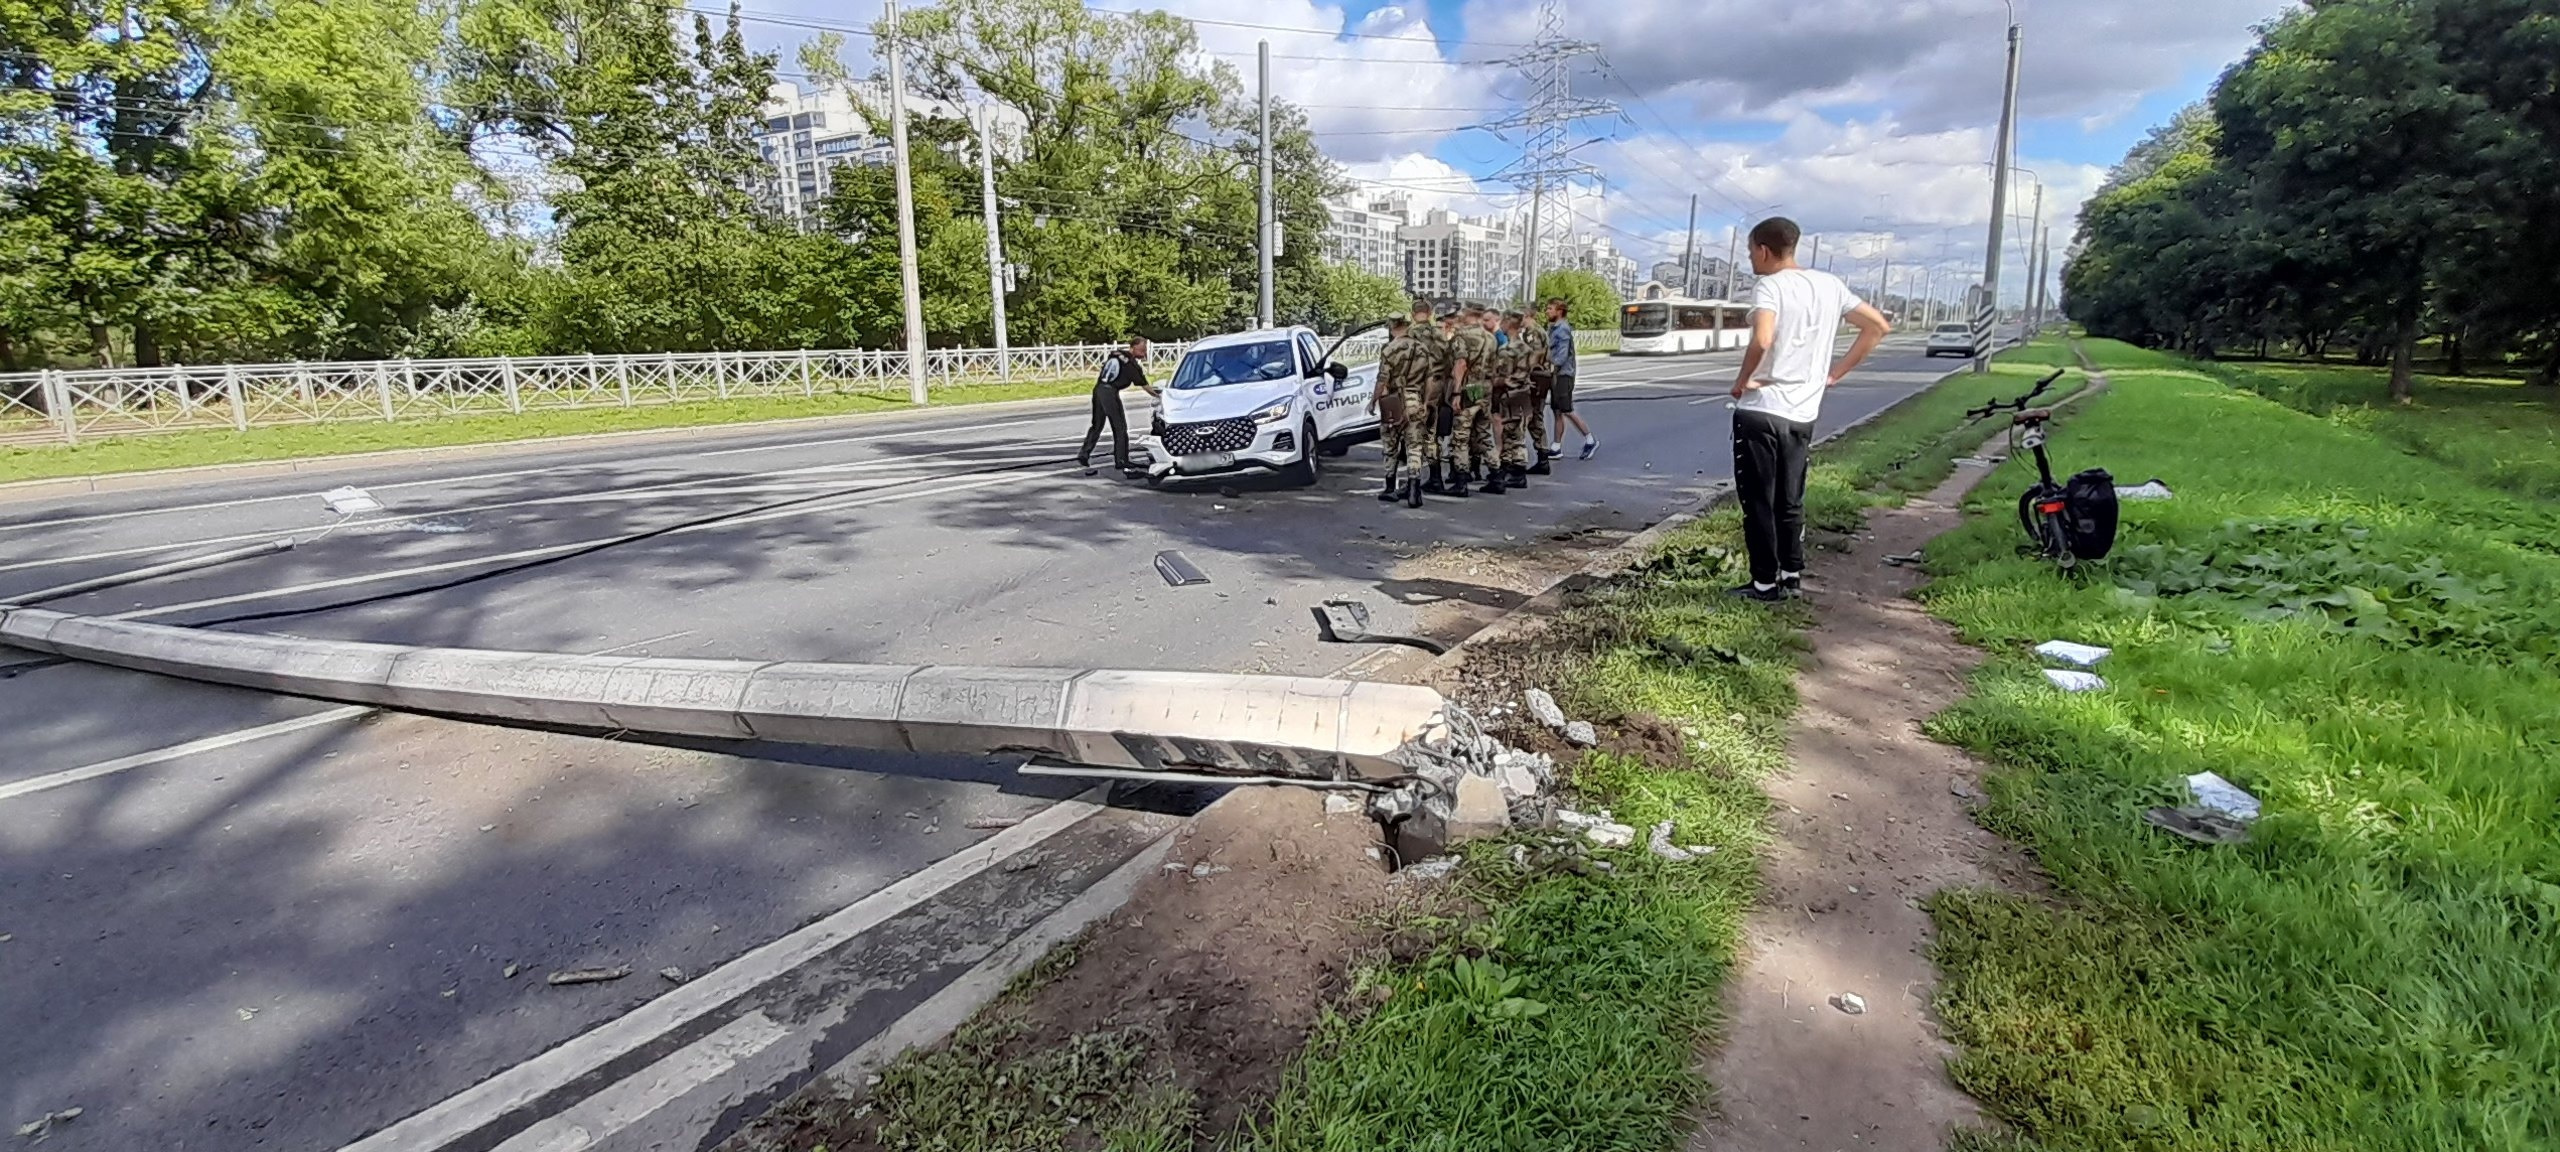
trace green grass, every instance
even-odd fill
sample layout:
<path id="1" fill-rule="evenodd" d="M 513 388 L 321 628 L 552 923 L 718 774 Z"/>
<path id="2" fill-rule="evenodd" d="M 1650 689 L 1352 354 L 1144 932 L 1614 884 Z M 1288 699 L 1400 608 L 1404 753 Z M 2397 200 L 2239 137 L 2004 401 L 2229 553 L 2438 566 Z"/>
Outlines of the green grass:
<path id="1" fill-rule="evenodd" d="M 1993 653 L 1970 699 L 1940 718 L 1934 731 L 1995 761 L 1985 822 L 2033 851 L 2067 898 L 2062 904 L 1991 893 L 1946 893 L 1931 905 L 1941 933 L 1941 1018 L 1962 1049 L 1955 1074 L 2013 1133 L 1980 1146 L 2049 1149 L 2532 1149 L 2560 1144 L 2560 837 L 2560 558 L 2516 539 L 2512 519 L 2549 514 L 2467 462 L 2411 454 L 2404 439 L 2440 418 L 2428 412 L 2314 416 L 2199 376 L 2194 365 L 2096 344 L 2114 387 L 2057 426 L 2061 459 L 2169 481 L 2176 501 L 2129 505 L 2118 554 L 2079 582 L 2015 555 L 2017 530 L 1999 498 L 2027 482 L 2018 463 L 1993 474 L 1968 525 L 1931 546 L 1931 607 Z M 2176 802 L 2180 776 L 2209 769 L 2242 784 L 2269 804 L 2248 846 L 2204 850 L 2150 830 L 2136 819 L 2146 805 Z M 2054 637 L 2112 646 L 2108 691 L 2064 697 L 2045 688 L 2025 648 Z"/>
<path id="2" fill-rule="evenodd" d="M 1808 480 L 1807 511 L 1809 523 L 1818 530 L 1846 533 L 1860 529 L 1864 512 L 1881 493 L 1888 501 L 1930 490 L 1952 472 L 1954 458 L 1970 453 L 2003 425 L 1998 419 L 1977 424 L 1965 421 L 1964 412 L 1990 401 L 2014 399 L 2030 390 L 2034 382 L 2058 366 L 2073 369 L 2038 403 L 2059 402 L 2086 384 L 2067 343 L 2058 338 L 2046 338 L 2002 354 L 1987 375 L 1957 374 L 1897 407 L 1890 417 L 1818 453 Z"/>
<path id="3" fill-rule="evenodd" d="M 2540 500 L 2560 500 L 2560 390 L 2529 386 L 2513 378 L 2422 376 L 2407 408 L 2389 401 L 2386 376 L 2374 370 L 2341 366 L 2268 362 L 2229 366 L 2222 371 L 2236 383 L 2285 404 L 2375 434 L 2418 455 L 2443 463 L 2489 486 Z"/>
<path id="4" fill-rule="evenodd" d="M 1597 637 L 1565 694 L 1568 709 L 1587 715 L 1651 712 L 1692 732 L 1687 759 L 1669 765 L 1596 755 L 1574 780 L 1577 808 L 1605 807 L 1639 829 L 1671 819 L 1676 843 L 1718 846 L 1703 862 L 1664 863 L 1641 848 L 1592 853 L 1614 872 L 1540 852 L 1525 869 L 1505 857 L 1509 841 L 1471 844 L 1457 883 L 1484 917 L 1418 963 L 1363 974 L 1364 983 L 1390 993 L 1372 1012 L 1327 1018 L 1286 1080 L 1268 1118 L 1240 1142 L 1253 1151 L 1555 1149 L 1648 1152 L 1674 1147 L 1702 1088 L 1691 1066 L 1713 1016 L 1754 885 L 1765 799 L 1756 783 L 1781 762 L 1801 617 L 1740 604 L 1721 595 L 1737 578 L 1738 521 L 1728 512 L 1679 532 L 1651 566 L 1601 589 L 1561 625 Z M 1651 642 L 1674 637 L 1698 652 L 1722 648 L 1745 661 L 1675 662 Z"/>
<path id="5" fill-rule="evenodd" d="M 1678 1146 L 1705 1088 L 1695 1071 L 1754 891 L 1768 803 L 1760 782 L 1783 766 L 1805 612 L 1736 603 L 1723 592 L 1743 579 L 1738 517 L 1728 509 L 1672 535 L 1646 563 L 1587 594 L 1554 631 L 1586 640 L 1554 670 L 1569 710 L 1585 715 L 1651 714 L 1681 728 L 1687 750 L 1680 763 L 1658 764 L 1604 754 L 1588 760 L 1572 783 L 1577 808 L 1605 808 L 1640 831 L 1670 819 L 1676 843 L 1718 846 L 1704 862 L 1665 863 L 1639 847 L 1597 853 L 1614 871 L 1559 866 L 1536 855 L 1525 870 L 1507 857 L 1512 843 L 1546 844 L 1540 837 L 1472 845 L 1458 877 L 1459 894 L 1484 915 L 1421 962 L 1364 973 L 1364 984 L 1390 993 L 1375 1011 L 1328 1018 L 1286 1081 L 1267 1119 L 1240 1143 L 1252 1152 L 1461 1151 L 1504 1149 L 1653 1152 Z M 1950 436 L 1965 408 L 1992 394 L 2017 394 L 2035 370 L 2006 367 L 1992 383 L 1958 379 L 1818 452 L 1812 499 L 1860 509 L 1888 463 Z M 2025 350 L 2049 359 L 2059 347 Z"/>
<path id="6" fill-rule="evenodd" d="M 446 447 L 578 435 L 907 410 L 912 408 L 903 394 L 855 393 L 797 397 L 764 397 L 640 406 L 427 418 L 395 422 L 334 423 L 254 428 L 244 432 L 211 429 L 93 440 L 78 446 L 0 447 L 0 483 L 210 465 L 280 460 L 412 448 Z M 1079 381 L 953 386 L 931 392 L 934 407 L 1078 395 L 1089 386 Z"/>

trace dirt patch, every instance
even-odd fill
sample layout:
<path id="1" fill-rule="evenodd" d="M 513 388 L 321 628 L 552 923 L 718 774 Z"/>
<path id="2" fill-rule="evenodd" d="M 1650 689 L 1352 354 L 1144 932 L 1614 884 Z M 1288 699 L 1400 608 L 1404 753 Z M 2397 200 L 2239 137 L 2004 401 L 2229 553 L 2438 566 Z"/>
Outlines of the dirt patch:
<path id="1" fill-rule="evenodd" d="M 1798 684 L 1801 706 L 1790 737 L 1789 770 L 1766 785 L 1776 809 L 1760 904 L 1746 925 L 1747 959 L 1728 989 L 1730 1024 L 1709 1068 L 1718 1108 L 1689 1145 L 1693 1152 L 1820 1149 L 1938 1152 L 1954 1129 L 1981 1121 L 1975 1105 L 1944 1073 L 1952 1049 L 1939 1037 L 1930 1009 L 1937 974 L 1927 955 L 1932 923 L 1917 903 L 1940 887 L 2030 882 L 2031 869 L 2012 849 L 1972 822 L 1967 804 L 1978 792 L 1981 764 L 1924 736 L 1920 725 L 1961 698 L 1979 656 L 1908 597 L 1921 577 L 1882 558 L 1913 551 L 1959 524 L 1962 495 L 1985 473 L 1965 467 L 1940 488 L 1899 508 L 1868 513 L 1869 532 L 1807 578 L 1817 622 Z M 1864 1012 L 1851 1015 L 1832 1001 L 1845 993 L 1862 998 Z"/>
<path id="2" fill-rule="evenodd" d="M 1176 1089 L 1194 1100 L 1193 1135 L 1204 1145 L 1265 1104 L 1326 1006 L 1344 998 L 1351 964 L 1364 955 L 1388 952 L 1382 908 L 1419 888 L 1393 885 L 1374 853 L 1376 826 L 1360 813 L 1326 812 L 1322 795 L 1302 789 L 1243 789 L 1208 809 L 1179 835 L 1164 871 L 1146 881 L 1128 903 L 1034 972 L 1038 982 L 991 1007 L 1002 1027 L 986 1052 L 970 1052 L 968 1063 L 997 1070 L 1026 1067 L 1043 1054 L 1076 1052 L 1135 1062 L 1112 1083 Z M 892 1147 L 882 1136 L 889 1116 L 867 1102 L 868 1086 L 821 1084 L 806 1091 L 732 1141 L 731 1149 L 851 1152 Z M 1099 1147 L 1101 1135 L 1088 1129 L 1067 1135 L 1065 1148 Z"/>

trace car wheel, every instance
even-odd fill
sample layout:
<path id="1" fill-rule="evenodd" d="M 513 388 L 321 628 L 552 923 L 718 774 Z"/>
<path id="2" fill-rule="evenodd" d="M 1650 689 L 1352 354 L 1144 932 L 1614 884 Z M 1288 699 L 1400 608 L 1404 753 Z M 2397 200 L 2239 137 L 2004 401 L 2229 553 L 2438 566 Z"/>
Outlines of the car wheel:
<path id="1" fill-rule="evenodd" d="M 1321 479 L 1320 449 L 1312 422 L 1302 425 L 1299 436 L 1301 457 L 1283 470 L 1286 481 L 1296 487 L 1312 487 Z"/>

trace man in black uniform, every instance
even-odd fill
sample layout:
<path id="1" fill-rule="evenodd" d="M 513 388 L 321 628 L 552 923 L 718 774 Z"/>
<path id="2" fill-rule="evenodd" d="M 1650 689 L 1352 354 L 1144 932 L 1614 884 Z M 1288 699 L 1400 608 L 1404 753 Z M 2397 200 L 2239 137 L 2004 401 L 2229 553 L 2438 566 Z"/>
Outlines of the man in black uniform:
<path id="1" fill-rule="evenodd" d="M 1115 464 L 1125 474 L 1134 471 L 1130 456 L 1126 412 L 1120 395 L 1123 388 L 1134 385 L 1144 390 L 1152 397 L 1161 397 L 1161 392 L 1148 381 L 1144 366 L 1149 350 L 1148 341 L 1141 337 L 1132 339 L 1126 349 L 1113 351 L 1101 368 L 1092 394 L 1092 416 L 1079 453 L 1078 462 L 1090 477 L 1099 471 L 1091 466 L 1091 457 L 1106 422 L 1112 432 Z"/>

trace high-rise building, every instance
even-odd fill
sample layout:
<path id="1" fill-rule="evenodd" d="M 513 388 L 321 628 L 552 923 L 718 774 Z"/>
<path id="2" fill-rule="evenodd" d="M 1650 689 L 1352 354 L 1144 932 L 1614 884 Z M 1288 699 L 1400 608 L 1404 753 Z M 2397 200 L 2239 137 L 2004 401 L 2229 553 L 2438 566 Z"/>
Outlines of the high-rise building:
<path id="1" fill-rule="evenodd" d="M 1511 299 L 1519 289 L 1521 247 L 1509 221 L 1495 218 L 1459 218 L 1446 209 L 1433 209 L 1421 223 L 1399 228 L 1397 236 L 1404 264 L 1402 271 L 1407 291 L 1418 297 L 1496 302 Z"/>
<path id="2" fill-rule="evenodd" d="M 1600 276 L 1622 300 L 1632 298 L 1641 280 L 1639 267 L 1636 261 L 1619 252 L 1610 239 L 1604 236 L 1594 236 L 1578 245 L 1573 256 L 1573 266 Z"/>
<path id="3" fill-rule="evenodd" d="M 819 205 L 832 189 L 834 170 L 849 164 L 893 164 L 894 150 L 886 132 L 874 133 L 848 93 L 839 89 L 806 91 L 788 81 L 772 84 L 761 110 L 763 121 L 755 136 L 761 156 L 769 168 L 758 192 L 769 208 L 806 226 L 813 221 Z M 1000 106 L 995 109 L 994 131 L 1000 155 L 1017 152 L 1025 128 L 1021 114 Z M 971 110 L 911 93 L 906 100 L 910 117 L 968 118 Z M 865 102 L 885 105 L 886 88 L 865 91 Z"/>
<path id="4" fill-rule="evenodd" d="M 1397 232 L 1408 223 L 1401 200 L 1383 200 L 1358 193 L 1326 201 L 1330 220 L 1325 235 L 1327 258 L 1377 276 L 1402 279 L 1403 259 Z"/>

